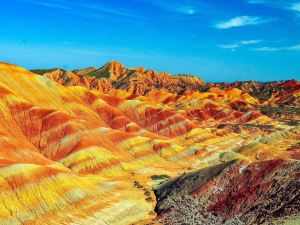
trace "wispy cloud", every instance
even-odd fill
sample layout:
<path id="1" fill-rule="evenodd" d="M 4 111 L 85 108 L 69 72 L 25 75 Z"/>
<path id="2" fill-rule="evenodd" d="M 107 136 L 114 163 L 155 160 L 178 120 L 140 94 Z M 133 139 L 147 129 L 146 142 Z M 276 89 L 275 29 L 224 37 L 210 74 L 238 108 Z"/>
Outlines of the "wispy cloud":
<path id="1" fill-rule="evenodd" d="M 298 1 L 280 0 L 275 0 L 277 1 L 271 0 L 248 0 L 247 2 L 251 4 L 261 4 L 276 8 L 282 9 L 285 10 L 289 10 L 297 12 L 300 12 L 300 1 L 296 2 Z"/>
<path id="2" fill-rule="evenodd" d="M 240 27 L 252 25 L 257 25 L 270 22 L 273 20 L 269 19 L 265 19 L 257 16 L 238 16 L 236 17 L 235 17 L 226 21 L 223 21 L 216 24 L 215 27 L 218 29 L 228 29 L 236 27 Z"/>
<path id="3" fill-rule="evenodd" d="M 296 45 L 288 47 L 288 50 L 299 51 L 300 51 L 300 44 L 298 45 Z"/>
<path id="4" fill-rule="evenodd" d="M 293 3 L 290 8 L 292 10 L 300 13 L 300 2 L 296 2 L 298 3 Z"/>
<path id="5" fill-rule="evenodd" d="M 103 3 L 99 2 L 98 4 L 78 2 L 74 1 L 54 0 L 48 0 L 44 1 L 36 0 L 15 0 L 23 3 L 30 4 L 38 5 L 44 7 L 59 9 L 64 11 L 73 15 L 89 18 L 113 18 L 110 16 L 116 16 L 125 18 L 130 19 L 146 19 L 142 16 L 135 12 L 123 8 L 107 6 Z"/>
<path id="6" fill-rule="evenodd" d="M 287 18 L 291 18 L 293 19 L 292 21 L 296 22 L 298 25 L 300 22 L 300 0 L 245 0 L 250 4 L 257 4 L 261 5 L 275 9 L 288 12 L 286 13 Z"/>
<path id="7" fill-rule="evenodd" d="M 248 0 L 248 3 L 253 4 L 261 4 L 265 3 L 265 0 Z"/>
<path id="8" fill-rule="evenodd" d="M 55 1 L 47 1 L 31 0 L 17 0 L 17 1 L 29 4 L 33 4 L 42 6 L 47 7 L 61 9 L 67 10 L 71 9 L 70 7 L 61 2 Z"/>
<path id="9" fill-rule="evenodd" d="M 258 39 L 254 39 L 256 40 L 243 40 L 239 42 L 243 45 L 248 45 L 257 44 L 262 42 L 262 40 Z"/>
<path id="10" fill-rule="evenodd" d="M 157 1 L 151 0 L 139 0 L 137 1 L 143 2 L 162 9 L 166 10 L 170 12 L 177 13 L 185 15 L 192 15 L 196 14 L 200 11 L 206 10 L 212 7 L 208 4 L 198 0 L 161 0 Z"/>
<path id="11" fill-rule="evenodd" d="M 298 45 L 296 45 L 284 47 L 271 47 L 267 46 L 259 48 L 256 48 L 252 50 L 254 51 L 263 52 L 267 52 L 282 51 L 300 51 L 300 44 Z"/>
<path id="12" fill-rule="evenodd" d="M 222 49 L 236 49 L 244 45 L 253 45 L 258 44 L 262 42 L 262 40 L 258 39 L 254 39 L 250 40 L 245 40 L 239 41 L 235 43 L 231 44 L 222 44 L 218 46 Z"/>
<path id="13" fill-rule="evenodd" d="M 264 4 L 272 6 L 279 6 L 286 5 L 290 4 L 290 1 L 288 0 L 279 0 L 273 1 L 275 0 L 245 0 L 250 4 Z"/>
<path id="14" fill-rule="evenodd" d="M 239 45 L 237 44 L 229 44 L 225 45 L 227 44 L 223 44 L 219 46 L 220 48 L 225 49 L 234 49 L 239 47 Z"/>
<path id="15" fill-rule="evenodd" d="M 262 47 L 253 49 L 254 51 L 265 52 L 270 52 L 282 50 L 280 48 L 276 48 L 267 46 L 264 47 Z"/>

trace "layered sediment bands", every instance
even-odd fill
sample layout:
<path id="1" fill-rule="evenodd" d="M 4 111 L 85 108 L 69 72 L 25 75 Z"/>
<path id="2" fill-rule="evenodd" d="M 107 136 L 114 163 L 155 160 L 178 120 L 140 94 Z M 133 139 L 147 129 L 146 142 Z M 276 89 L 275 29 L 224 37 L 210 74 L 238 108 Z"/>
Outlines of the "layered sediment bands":
<path id="1" fill-rule="evenodd" d="M 299 214 L 300 206 L 300 193 L 299 188 L 300 186 L 299 175 L 300 164 L 296 161 L 273 160 L 271 161 L 264 161 L 251 164 L 242 170 L 238 167 L 230 169 L 224 174 L 222 174 L 223 178 L 219 182 L 222 182 L 223 187 L 222 193 L 212 194 L 211 199 L 214 201 L 209 209 L 224 217 L 231 217 L 238 214 L 242 214 L 243 220 L 248 224 L 257 224 L 268 223 L 282 217 L 287 217 Z M 225 182 L 224 178 L 232 181 L 231 183 Z M 221 185 L 217 180 L 216 185 Z"/>
<path id="2" fill-rule="evenodd" d="M 260 101 L 262 105 L 255 104 L 254 107 L 257 107 L 261 112 L 269 117 L 280 120 L 287 123 L 299 123 L 300 113 L 300 82 L 296 80 L 287 80 L 289 81 L 271 82 L 266 82 L 264 83 L 251 81 L 243 82 L 226 83 L 212 84 L 207 85 L 210 86 L 222 88 L 237 88 L 249 94 Z"/>
<path id="3" fill-rule="evenodd" d="M 220 95 L 224 94 L 220 90 L 227 92 L 230 90 L 239 90 L 256 100 L 257 101 L 252 103 L 255 108 L 263 114 L 274 119 L 279 119 L 283 122 L 290 123 L 299 123 L 300 118 L 300 83 L 296 80 L 265 82 L 259 82 L 251 81 L 228 83 L 205 83 L 197 77 L 186 75 L 181 75 L 173 76 L 167 73 L 159 73 L 155 71 L 142 68 L 127 68 L 121 63 L 113 61 L 105 65 L 98 69 L 93 67 L 79 70 L 67 71 L 61 69 L 35 70 L 33 72 L 47 77 L 61 84 L 68 86 L 82 86 L 94 90 L 98 90 L 104 93 L 110 94 L 114 94 L 120 90 L 126 91 L 134 96 L 141 95 L 148 95 L 149 92 L 154 92 L 158 90 L 162 91 L 166 90 L 170 94 L 176 94 L 165 100 L 167 103 L 176 95 L 186 95 L 195 92 L 216 92 Z M 238 100 L 235 102 L 231 102 L 231 106 L 241 111 L 245 106 L 244 102 Z M 197 112 L 200 116 L 206 118 L 208 112 Z M 206 96 L 208 99 L 213 96 Z"/>
<path id="4" fill-rule="evenodd" d="M 292 80 L 276 82 L 257 82 L 251 81 L 228 83 L 205 83 L 198 78 L 186 75 L 181 75 L 173 76 L 167 73 L 160 73 L 142 68 L 127 68 L 120 63 L 113 61 L 98 69 L 93 67 L 79 70 L 67 71 L 61 69 L 39 70 L 34 70 L 33 72 L 47 77 L 57 82 L 66 86 L 82 86 L 94 90 L 98 90 L 105 94 L 115 95 L 121 91 L 131 94 L 128 98 L 134 98 L 140 95 L 152 96 L 157 97 L 153 92 L 159 93 L 164 92 L 161 96 L 165 97 L 161 104 L 169 103 L 175 100 L 177 109 L 183 108 L 189 105 L 176 102 L 181 95 L 188 96 L 196 92 L 201 93 L 209 93 L 209 95 L 203 95 L 201 99 L 209 102 L 211 98 L 216 99 L 216 95 L 223 98 L 226 101 L 234 95 L 237 101 L 231 101 L 229 105 L 227 102 L 223 103 L 227 108 L 228 106 L 238 111 L 247 111 L 249 107 L 248 103 L 252 104 L 250 111 L 254 112 L 249 116 L 253 118 L 258 115 L 253 110 L 255 107 L 259 113 L 288 124 L 298 124 L 300 120 L 300 84 L 297 80 Z M 212 111 L 211 107 L 220 106 L 220 102 L 216 104 L 208 104 L 203 110 L 193 107 L 193 111 L 188 115 L 196 116 L 200 119 L 205 120 L 213 114 L 217 115 L 219 118 L 231 116 L 233 119 L 242 116 L 239 112 L 235 113 L 216 109 Z M 252 101 L 246 103 L 244 97 Z M 241 123 L 245 122 L 244 117 L 241 117 Z M 196 101 L 192 101 L 188 104 L 194 104 Z M 240 90 L 242 94 L 239 95 L 237 90 Z M 191 96 L 197 98 L 200 96 Z M 248 120 L 249 114 L 246 118 Z M 231 92 L 232 94 L 226 95 Z"/>
<path id="5" fill-rule="evenodd" d="M 264 101 L 268 100 L 278 104 L 284 104 L 285 101 L 289 106 L 293 106 L 297 105 L 293 103 L 288 101 L 288 99 L 296 93 L 299 92 L 300 86 L 300 85 L 299 81 L 293 80 L 289 80 L 287 81 L 262 82 L 248 81 L 244 82 L 224 83 L 212 84 L 212 86 L 216 86 L 222 88 L 238 88 L 256 98 L 260 100 Z"/>
<path id="6" fill-rule="evenodd" d="M 226 219 L 231 219 L 239 216 L 245 224 L 268 224 L 281 218 L 287 218 L 291 216 L 299 215 L 300 208 L 299 175 L 300 164 L 299 161 L 299 127 L 277 132 L 270 136 L 244 146 L 238 148 L 234 150 L 244 156 L 241 160 L 230 163 L 223 163 L 218 166 L 210 167 L 191 173 L 186 174 L 165 184 L 155 191 L 158 203 L 155 210 L 163 216 L 168 213 L 169 207 L 167 203 L 169 198 L 180 198 L 185 195 L 189 194 L 201 199 L 201 202 L 209 203 L 207 210 Z M 223 157 L 221 153 L 219 157 Z"/>
<path id="7" fill-rule="evenodd" d="M 231 219 L 238 216 L 246 224 L 268 224 L 281 218 L 287 218 L 292 216 L 299 215 L 300 205 L 300 200 L 299 161 L 287 161 L 279 159 L 277 160 L 254 162 L 249 164 L 244 161 L 237 161 L 230 164 L 223 164 L 205 169 L 185 175 L 167 183 L 155 191 L 158 203 L 155 210 L 163 216 L 169 212 L 168 198 L 181 198 L 187 193 L 201 199 L 203 203 L 208 202 L 209 205 L 207 210 L 214 214 L 226 219 Z"/>
<path id="8" fill-rule="evenodd" d="M 186 75 L 181 75 L 173 76 L 167 73 L 159 73 L 155 71 L 142 68 L 126 68 L 123 64 L 113 61 L 99 68 L 93 67 L 71 71 L 67 71 L 62 69 L 34 70 L 31 72 L 46 76 L 62 84 L 69 86 L 84 86 L 90 89 L 95 89 L 103 91 L 106 93 L 115 89 L 121 89 L 133 94 L 144 95 L 153 89 L 164 90 L 176 94 L 181 94 L 194 91 L 205 92 L 212 88 L 219 88 L 223 90 L 235 88 L 247 93 L 267 106 L 278 106 L 288 108 L 299 108 L 299 101 L 300 83 L 296 80 L 265 82 L 259 82 L 251 81 L 227 83 L 205 83 L 197 77 Z"/>
<path id="9" fill-rule="evenodd" d="M 231 160 L 231 162 L 225 163 L 207 168 L 194 172 L 182 175 L 171 181 L 170 181 L 163 185 L 158 189 L 154 191 L 155 195 L 156 195 L 158 204 L 156 205 L 155 212 L 162 213 L 165 209 L 166 211 L 168 206 L 167 202 L 169 198 L 179 198 L 188 193 L 192 193 L 208 182 L 212 180 L 220 174 L 227 167 L 236 162 Z"/>
<path id="10" fill-rule="evenodd" d="M 17 66 L 0 63 L 0 224 L 148 224 L 156 219 L 155 207 L 161 206 L 161 197 L 156 199 L 153 189 L 158 194 L 162 183 L 186 173 L 185 177 L 179 188 L 187 191 L 211 202 L 210 209 L 226 219 L 240 213 L 244 215 L 244 220 L 249 222 L 268 221 L 288 215 L 296 215 L 298 210 L 293 199 L 286 198 L 286 205 L 291 205 L 294 209 L 282 208 L 283 212 L 278 213 L 274 211 L 284 194 L 292 196 L 299 196 L 289 190 L 295 190 L 299 156 L 299 127 L 295 124 L 287 124 L 262 113 L 261 107 L 277 107 L 269 102 L 264 102 L 237 88 L 223 88 L 215 87 L 198 90 L 203 83 L 200 79 L 187 76 L 174 76 L 164 73 L 158 73 L 140 68 L 129 69 L 114 61 L 99 69 L 94 68 L 72 71 L 66 71 L 58 69 L 34 71 L 45 76 L 37 75 Z M 258 218 L 268 201 L 275 206 L 264 217 Z M 261 182 L 265 182 L 270 186 L 255 187 L 253 182 L 246 182 L 254 178 Z M 253 193 L 259 189 L 256 209 L 253 201 L 255 195 L 246 193 L 248 189 Z M 177 191 L 178 186 L 170 185 L 165 197 Z M 185 189 L 187 181 L 197 179 L 189 189 Z M 283 190 L 271 201 L 275 188 Z M 238 186 L 232 186 L 236 178 L 237 184 L 245 184 L 242 189 Z M 223 195 L 217 192 L 224 183 Z M 250 179 L 244 168 L 251 170 Z M 274 179 L 278 180 L 275 186 L 270 185 Z M 241 197 L 229 198 L 234 194 Z M 229 207 L 236 204 L 236 208 Z"/>

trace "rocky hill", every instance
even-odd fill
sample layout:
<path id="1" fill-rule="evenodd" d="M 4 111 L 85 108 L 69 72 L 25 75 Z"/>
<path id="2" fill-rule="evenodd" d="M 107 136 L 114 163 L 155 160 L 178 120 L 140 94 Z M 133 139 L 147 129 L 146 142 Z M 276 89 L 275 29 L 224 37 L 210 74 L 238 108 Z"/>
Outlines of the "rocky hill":
<path id="1" fill-rule="evenodd" d="M 299 99 L 298 81 L 287 83 L 288 89 L 280 89 L 273 95 L 278 97 L 263 99 L 253 96 L 252 92 L 236 87 L 209 86 L 197 77 L 169 75 L 139 68 L 130 70 L 115 61 L 102 67 L 71 71 L 59 69 L 30 71 L 11 64 L 0 63 L 0 224 L 158 224 L 170 217 L 177 221 L 188 220 L 190 214 L 176 211 L 178 207 L 169 203 L 168 198 L 181 199 L 191 197 L 195 200 L 190 208 L 209 216 L 195 218 L 203 224 L 221 224 L 225 221 L 238 221 L 244 224 L 265 224 L 296 220 L 299 215 L 299 189 L 300 131 L 297 122 L 299 115 L 296 110 L 288 119 L 283 113 L 271 117 L 262 110 L 278 107 L 287 110 L 295 110 L 299 101 L 281 105 L 280 99 Z"/>
<path id="2" fill-rule="evenodd" d="M 164 89 L 173 93 L 182 93 L 188 91 L 197 91 L 204 83 L 200 78 L 184 75 L 173 76 L 167 73 L 159 73 L 155 71 L 142 68 L 126 68 L 125 66 L 118 62 L 113 61 L 100 68 L 89 68 L 71 71 L 66 71 L 61 69 L 39 70 L 33 70 L 32 72 L 43 75 L 60 83 L 61 84 L 69 86 L 75 86 L 79 85 L 84 86 L 90 89 L 95 89 L 100 90 L 105 93 L 109 92 L 112 88 L 124 90 L 136 95 L 144 95 L 154 89 L 160 90 Z"/>

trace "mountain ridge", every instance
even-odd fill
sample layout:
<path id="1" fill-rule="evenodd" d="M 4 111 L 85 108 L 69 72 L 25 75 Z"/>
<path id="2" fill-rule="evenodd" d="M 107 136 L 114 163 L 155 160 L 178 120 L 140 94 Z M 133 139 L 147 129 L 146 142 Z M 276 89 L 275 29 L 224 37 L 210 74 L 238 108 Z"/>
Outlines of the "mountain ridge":
<path id="1" fill-rule="evenodd" d="M 102 84 L 105 83 L 118 89 L 120 89 L 136 94 L 141 95 L 145 94 L 154 88 L 159 89 L 164 88 L 170 91 L 183 92 L 185 89 L 196 90 L 197 86 L 204 84 L 204 83 L 200 78 L 186 75 L 182 75 L 172 76 L 171 74 L 164 72 L 159 73 L 153 70 L 147 70 L 143 68 L 127 68 L 119 62 L 112 61 L 97 69 L 94 67 L 89 67 L 85 69 L 69 71 L 60 69 L 38 70 L 32 70 L 32 72 L 42 75 L 50 77 L 63 84 L 65 84 L 73 80 L 75 80 L 73 84 L 76 85 L 83 85 L 88 84 L 89 87 L 97 89 L 103 86 Z M 180 87 L 180 85 L 185 85 L 184 87 Z M 60 71 L 59 75 L 55 74 Z M 69 84 L 72 85 L 72 82 Z"/>
<path id="2" fill-rule="evenodd" d="M 146 95 L 153 90 L 165 90 L 168 92 L 180 95 L 191 92 L 206 92 L 213 88 L 218 88 L 222 90 L 236 88 L 250 95 L 265 105 L 262 112 L 271 117 L 282 117 L 287 118 L 294 117 L 299 120 L 299 116 L 287 113 L 286 109 L 295 109 L 296 113 L 300 113 L 300 99 L 299 95 L 300 89 L 300 82 L 296 80 L 261 82 L 251 81 L 238 81 L 231 83 L 224 82 L 218 83 L 206 83 L 198 77 L 187 75 L 173 75 L 164 72 L 160 73 L 142 68 L 127 68 L 119 62 L 115 61 L 111 61 L 98 69 L 94 67 L 90 67 L 85 69 L 80 70 L 68 71 L 57 69 L 34 71 L 41 75 L 46 76 L 51 79 L 56 81 L 61 84 L 69 86 L 83 86 L 93 90 L 99 90 L 104 93 L 110 94 L 119 90 L 123 90 L 133 95 Z"/>

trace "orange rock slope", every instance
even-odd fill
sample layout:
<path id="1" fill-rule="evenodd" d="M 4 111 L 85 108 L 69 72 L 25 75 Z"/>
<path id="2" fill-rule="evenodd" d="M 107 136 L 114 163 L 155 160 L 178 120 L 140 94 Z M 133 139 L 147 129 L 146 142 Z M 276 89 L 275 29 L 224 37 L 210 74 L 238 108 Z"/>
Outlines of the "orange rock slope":
<path id="1" fill-rule="evenodd" d="M 222 164 L 235 160 L 245 165 L 272 160 L 298 161 L 300 157 L 299 144 L 299 129 L 297 125 L 292 126 L 264 115 L 256 106 L 263 106 L 259 100 L 236 88 L 222 89 L 215 87 L 205 92 L 196 91 L 204 84 L 200 79 L 184 76 L 173 77 L 169 74 L 139 69 L 127 69 L 117 64 L 110 64 L 109 68 L 79 70 L 71 72 L 59 70 L 48 71 L 43 77 L 13 65 L 0 62 L 0 224 L 147 224 L 154 221 L 157 215 L 154 210 L 157 204 L 154 189 L 158 189 L 167 178 L 174 178 L 181 174 Z M 215 201 L 214 209 L 218 209 L 221 204 L 222 197 L 218 197 L 219 201 Z M 96 74 L 106 74 L 107 78 L 99 79 Z M 146 85 L 137 85 L 147 78 Z M 225 218 L 229 216 L 225 213 L 220 213 Z"/>

